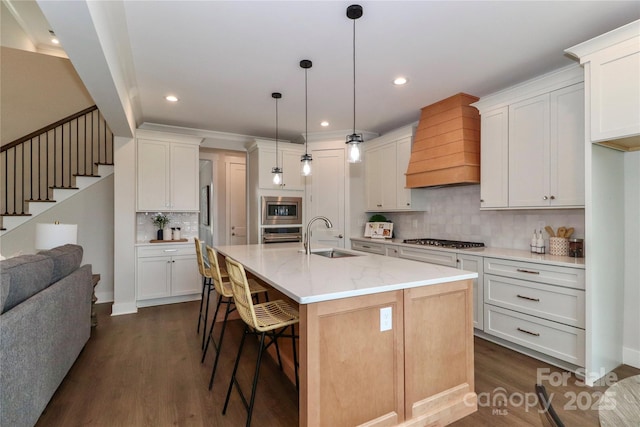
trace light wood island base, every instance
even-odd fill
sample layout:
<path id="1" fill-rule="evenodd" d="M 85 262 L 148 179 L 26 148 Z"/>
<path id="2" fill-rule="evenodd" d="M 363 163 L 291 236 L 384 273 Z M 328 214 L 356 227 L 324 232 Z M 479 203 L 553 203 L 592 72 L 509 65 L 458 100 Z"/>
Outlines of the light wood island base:
<path id="1" fill-rule="evenodd" d="M 370 427 L 447 425 L 477 410 L 477 402 L 474 390 L 472 314 L 472 281 L 465 280 L 454 282 L 309 304 L 300 305 L 300 427 L 328 426 L 365 426 Z M 392 307 L 392 329 L 380 331 L 380 308 Z"/>

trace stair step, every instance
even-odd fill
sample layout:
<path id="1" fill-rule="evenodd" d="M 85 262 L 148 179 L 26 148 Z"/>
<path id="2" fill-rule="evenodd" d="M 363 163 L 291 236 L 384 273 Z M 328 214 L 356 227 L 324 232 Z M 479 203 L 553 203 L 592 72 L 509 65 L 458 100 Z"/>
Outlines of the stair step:
<path id="1" fill-rule="evenodd" d="M 100 178 L 101 176 L 102 175 L 88 174 L 73 174 L 74 177 L 89 177 Z"/>
<path id="2" fill-rule="evenodd" d="M 65 187 L 59 186 L 52 186 L 48 188 L 55 190 L 55 189 L 72 190 L 76 190 L 80 189 L 78 187 L 74 187 L 64 186 Z"/>
<path id="3" fill-rule="evenodd" d="M 0 216 L 5 217 L 21 217 L 32 216 L 32 214 L 30 213 L 2 213 Z"/>
<path id="4" fill-rule="evenodd" d="M 109 163 L 95 162 L 94 164 L 98 166 L 102 165 L 107 166 L 114 166 L 114 163 Z"/>
<path id="5" fill-rule="evenodd" d="M 47 199 L 38 200 L 40 199 L 25 199 L 25 202 L 31 203 L 46 202 L 54 203 L 57 201 L 52 199 L 45 200 Z"/>

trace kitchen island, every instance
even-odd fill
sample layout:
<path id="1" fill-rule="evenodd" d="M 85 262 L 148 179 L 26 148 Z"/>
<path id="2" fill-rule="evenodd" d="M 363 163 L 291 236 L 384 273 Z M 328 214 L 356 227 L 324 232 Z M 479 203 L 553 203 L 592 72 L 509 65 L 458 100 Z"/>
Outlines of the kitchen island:
<path id="1" fill-rule="evenodd" d="M 316 254 L 304 255 L 299 244 L 217 246 L 218 253 L 241 262 L 247 271 L 299 304 L 300 318 L 300 398 L 299 402 L 300 426 L 408 426 L 446 425 L 477 410 L 477 402 L 474 390 L 472 305 L 472 280 L 478 274 L 457 269 L 371 254 L 340 250 L 357 256 L 329 258 Z"/>

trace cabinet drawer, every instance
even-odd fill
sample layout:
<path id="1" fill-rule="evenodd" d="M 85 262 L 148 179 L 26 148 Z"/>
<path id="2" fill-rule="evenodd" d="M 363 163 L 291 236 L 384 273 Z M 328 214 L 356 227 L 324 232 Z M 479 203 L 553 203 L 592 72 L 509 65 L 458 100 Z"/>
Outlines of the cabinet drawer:
<path id="1" fill-rule="evenodd" d="M 457 256 L 455 252 L 440 251 L 417 248 L 413 248 L 401 246 L 399 250 L 398 258 L 408 259 L 452 267 L 456 267 L 457 263 Z"/>
<path id="2" fill-rule="evenodd" d="M 160 243 L 155 246 L 143 246 L 137 248 L 137 255 L 139 258 L 148 257 L 169 256 L 186 255 L 195 255 L 195 244 L 185 245 L 180 245 L 162 244 Z"/>
<path id="3" fill-rule="evenodd" d="M 372 242 L 367 242 L 352 240 L 351 243 L 351 249 L 355 250 L 378 254 L 385 255 L 385 247 L 384 243 Z"/>
<path id="4" fill-rule="evenodd" d="M 584 367 L 585 334 L 584 330 L 549 321 L 487 304 L 484 304 L 484 332 L 570 363 Z"/>
<path id="5" fill-rule="evenodd" d="M 576 327 L 584 328 L 584 316 L 585 298 L 584 291 L 510 278 L 484 274 L 484 302 L 494 305 Z"/>
<path id="6" fill-rule="evenodd" d="M 492 274 L 543 283 L 580 289 L 585 289 L 585 271 L 582 269 L 516 261 L 493 258 L 485 258 L 484 263 L 484 274 Z"/>

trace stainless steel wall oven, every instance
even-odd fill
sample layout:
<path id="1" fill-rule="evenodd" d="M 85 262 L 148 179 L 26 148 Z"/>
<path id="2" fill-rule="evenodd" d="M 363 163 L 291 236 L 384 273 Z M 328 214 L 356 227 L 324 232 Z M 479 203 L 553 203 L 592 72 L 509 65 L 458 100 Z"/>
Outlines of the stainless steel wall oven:
<path id="1" fill-rule="evenodd" d="M 297 242 L 301 242 L 302 238 L 302 227 L 266 227 L 262 229 L 262 243 L 276 243 Z"/>

